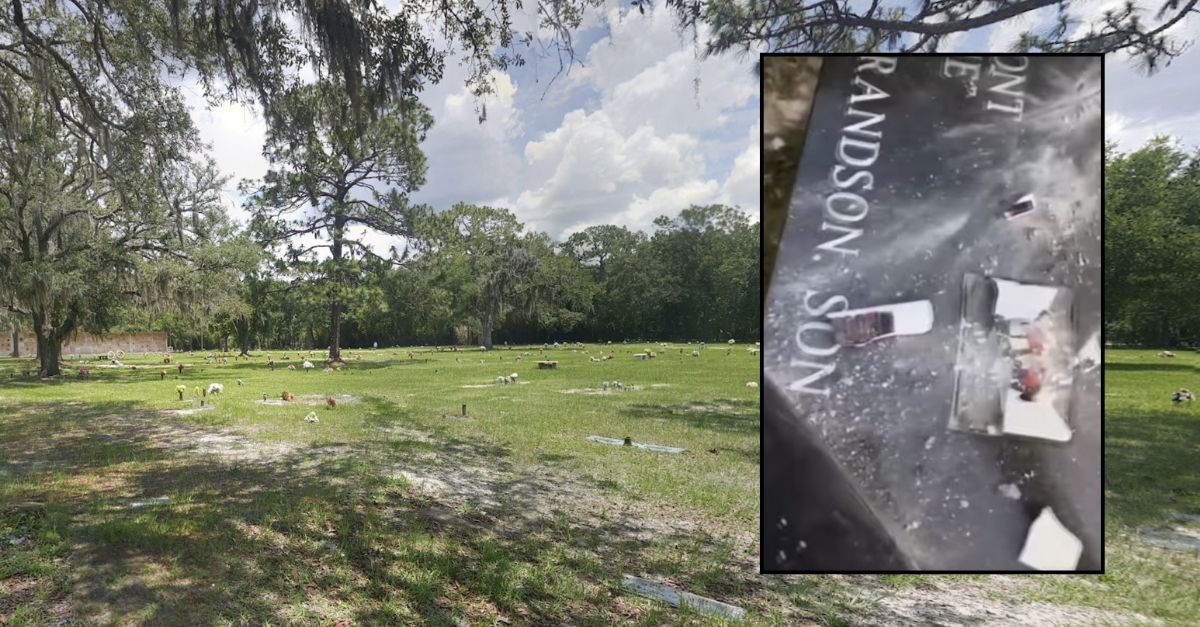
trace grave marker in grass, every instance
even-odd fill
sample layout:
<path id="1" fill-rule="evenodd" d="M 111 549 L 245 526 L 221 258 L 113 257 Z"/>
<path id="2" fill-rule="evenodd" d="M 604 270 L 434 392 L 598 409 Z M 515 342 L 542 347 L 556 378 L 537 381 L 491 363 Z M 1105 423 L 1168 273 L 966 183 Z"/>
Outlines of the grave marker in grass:
<path id="1" fill-rule="evenodd" d="M 743 608 L 731 605 L 718 601 L 679 590 L 673 587 L 626 574 L 623 578 L 623 587 L 641 596 L 659 600 L 676 607 L 685 605 L 691 609 L 712 616 L 718 616 L 737 621 L 744 618 L 745 612 Z"/>
<path id="2" fill-rule="evenodd" d="M 631 446 L 646 450 L 669 453 L 681 453 L 686 449 L 659 445 L 637 442 L 633 442 L 631 438 L 627 436 L 624 440 L 593 435 L 589 435 L 586 439 L 594 442 L 618 446 Z"/>

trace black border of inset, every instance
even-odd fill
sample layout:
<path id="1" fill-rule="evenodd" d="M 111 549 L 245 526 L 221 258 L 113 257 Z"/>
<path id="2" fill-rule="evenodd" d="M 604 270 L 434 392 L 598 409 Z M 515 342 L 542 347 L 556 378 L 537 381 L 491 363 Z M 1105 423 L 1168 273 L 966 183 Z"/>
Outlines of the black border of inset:
<path id="1" fill-rule="evenodd" d="M 1101 223 L 1100 228 L 1101 304 L 1101 323 L 1099 333 L 1102 365 L 1106 349 L 1105 338 L 1106 326 L 1103 319 L 1104 286 L 1103 277 L 1104 203 L 1104 169 L 1103 152 L 1107 142 L 1103 117 L 1105 113 L 1104 55 L 1099 53 L 1074 53 L 1060 54 L 1038 53 L 985 53 L 969 54 L 951 53 L 907 54 L 885 53 L 838 53 L 816 54 L 788 53 L 760 53 L 758 61 L 759 85 L 759 109 L 760 205 L 765 195 L 764 175 L 760 165 L 765 163 L 764 133 L 765 79 L 766 60 L 771 57 L 790 58 L 817 57 L 821 58 L 840 57 L 886 56 L 895 57 L 959 57 L 966 56 L 987 57 L 1010 56 L 1047 57 L 1074 56 L 1100 58 L 1101 112 Z M 1040 571 L 1036 570 L 774 570 L 766 568 L 766 558 L 762 550 L 766 527 L 762 516 L 763 468 L 761 456 L 759 467 L 759 575 L 840 574 L 857 575 L 880 574 L 946 575 L 963 574 L 1075 575 L 1101 575 L 1106 573 L 1105 510 L 1104 484 L 1105 476 L 1104 373 L 1101 364 L 1100 383 L 1100 471 L 1101 477 L 1100 570 Z M 760 412 L 762 412 L 766 379 L 764 361 L 767 349 L 764 323 L 763 344 L 760 354 Z M 765 321 L 765 309 L 767 278 L 765 269 L 760 272 L 760 320 Z M 765 259 L 765 231 L 760 236 L 760 262 Z M 760 229 L 764 228 L 765 213 L 760 206 Z M 763 451 L 763 425 L 760 419 L 760 451 Z M 810 119 L 815 107 L 810 107 L 807 115 Z"/>

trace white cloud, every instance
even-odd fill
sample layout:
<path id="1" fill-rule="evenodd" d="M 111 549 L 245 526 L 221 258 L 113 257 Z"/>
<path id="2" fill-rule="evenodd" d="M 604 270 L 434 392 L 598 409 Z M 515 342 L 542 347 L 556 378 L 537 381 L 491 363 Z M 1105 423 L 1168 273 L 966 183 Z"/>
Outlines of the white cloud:
<path id="1" fill-rule="evenodd" d="M 1023 13 L 1002 22 L 994 27 L 988 40 L 986 50 L 996 52 L 1002 52 L 1009 51 L 1020 35 L 1025 32 L 1039 32 L 1053 20 L 1056 14 L 1056 6 L 1048 5 L 1033 11 Z"/>
<path id="2" fill-rule="evenodd" d="M 756 218 L 760 215 L 760 189 L 759 185 L 760 175 L 759 127 L 755 125 L 749 133 L 749 145 L 734 161 L 732 168 L 721 189 L 720 202 L 732 206 L 737 206 Z"/>
<path id="3" fill-rule="evenodd" d="M 654 218 L 663 215 L 674 216 L 681 209 L 694 204 L 708 204 L 714 201 L 720 188 L 716 181 L 693 179 L 673 187 L 660 187 L 651 192 L 648 198 L 635 196 L 628 209 L 618 216 L 614 222 L 644 229 L 649 228 Z"/>
<path id="4" fill-rule="evenodd" d="M 1125 151 L 1135 150 L 1145 145 L 1147 141 L 1158 135 L 1166 135 L 1176 139 L 1184 149 L 1190 151 L 1200 145 L 1200 113 L 1167 117 L 1151 118 L 1131 118 L 1116 112 L 1110 112 L 1105 114 L 1105 140 L 1116 142 L 1120 150 Z"/>
<path id="5" fill-rule="evenodd" d="M 194 79 L 178 83 L 185 101 L 190 109 L 192 118 L 200 136 L 211 148 L 209 152 L 221 172 L 229 178 L 223 191 L 229 213 L 235 220 L 245 224 L 250 215 L 241 207 L 242 197 L 237 192 L 238 183 L 245 178 L 259 178 L 265 174 L 269 165 L 262 153 L 266 132 L 265 122 L 253 107 L 232 103 L 210 106 L 204 97 L 202 89 Z"/>
<path id="6" fill-rule="evenodd" d="M 507 73 L 494 72 L 495 91 L 480 100 L 488 113 L 484 123 L 478 121 L 475 98 L 464 85 L 466 73 L 461 67 L 447 68 L 447 75 L 441 84 L 429 90 L 422 98 L 434 115 L 434 124 L 421 148 L 427 155 L 427 180 L 418 197 L 441 209 L 459 201 L 473 202 L 512 194 L 520 168 L 520 157 L 511 145 L 523 132 L 520 113 L 513 104 L 518 87 Z"/>
<path id="7" fill-rule="evenodd" d="M 559 127 L 525 144 L 525 190 L 517 194 L 514 204 L 519 218 L 557 238 L 588 225 L 618 222 L 635 229 L 649 229 L 657 215 L 673 214 L 691 204 L 733 201 L 754 214 L 758 204 L 757 111 L 749 110 L 759 90 L 749 62 L 728 54 L 697 60 L 690 39 L 679 36 L 672 13 L 661 5 L 645 15 L 612 6 L 606 14 L 610 32 L 589 50 L 583 71 L 573 73 L 567 83 L 572 88 L 589 88 L 599 93 L 598 105 L 591 110 L 577 109 L 565 114 Z M 720 150 L 729 144 L 702 140 L 710 134 L 738 128 L 752 128 L 750 144 L 738 157 Z M 706 172 L 713 166 L 728 172 L 727 180 L 713 180 Z M 699 95 L 694 91 L 694 78 L 699 78 Z"/>
<path id="8" fill-rule="evenodd" d="M 539 184 L 519 194 L 515 204 L 518 216 L 535 228 L 548 230 L 553 237 L 566 236 L 566 228 L 623 221 L 633 228 L 649 228 L 654 215 L 645 214 L 653 207 L 663 207 L 663 212 L 673 213 L 691 201 L 680 197 L 673 209 L 665 208 L 669 190 L 687 190 L 689 198 L 695 198 L 696 183 L 705 166 L 704 158 L 697 150 L 699 142 L 695 136 L 679 133 L 661 136 L 650 126 L 643 126 L 628 135 L 617 130 L 608 114 L 602 110 L 592 113 L 577 110 L 565 115 L 562 126 L 537 141 L 528 142 L 525 149 L 527 172 Z M 718 185 L 713 181 L 707 199 L 714 197 Z"/>
<path id="9" fill-rule="evenodd" d="M 522 221 L 557 238 L 592 224 L 617 223 L 648 230 L 655 216 L 674 213 L 690 204 L 721 202 L 739 205 L 753 215 L 758 212 L 757 86 L 750 59 L 729 55 L 698 59 L 689 34 L 676 32 L 674 15 L 663 4 L 643 15 L 620 0 L 609 0 L 588 16 L 583 29 L 573 33 L 577 41 L 600 40 L 585 49 L 584 66 L 576 66 L 541 99 L 530 67 L 492 74 L 496 92 L 483 98 L 488 120 L 480 124 L 476 112 L 477 101 L 464 86 L 467 72 L 452 54 L 440 84 L 429 86 L 420 97 L 434 115 L 434 124 L 422 146 L 428 161 L 427 181 L 415 197 L 441 210 L 460 200 L 511 208 Z M 268 165 L 260 153 L 266 126 L 253 109 L 231 104 L 209 109 L 196 88 L 187 96 L 202 135 L 211 145 L 219 167 L 236 180 L 261 177 Z M 518 31 L 536 29 L 536 18 L 527 10 L 513 15 Z M 366 238 L 381 254 L 395 239 L 369 234 Z M 244 219 L 245 213 L 238 207 L 230 212 Z M 229 193 L 231 205 L 241 200 L 236 194 Z M 694 91 L 693 79 L 699 77 L 699 94 Z M 748 142 L 738 139 L 749 129 Z"/>

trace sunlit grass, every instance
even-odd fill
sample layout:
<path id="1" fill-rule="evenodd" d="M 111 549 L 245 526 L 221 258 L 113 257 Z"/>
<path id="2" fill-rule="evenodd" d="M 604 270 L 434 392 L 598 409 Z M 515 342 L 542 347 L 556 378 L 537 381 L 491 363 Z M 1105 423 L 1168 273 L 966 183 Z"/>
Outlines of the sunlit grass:
<path id="1" fill-rule="evenodd" d="M 406 350 L 364 351 L 341 372 L 285 370 L 303 359 L 294 352 L 270 351 L 278 366 L 271 372 L 262 354 L 224 366 L 204 362 L 202 355 L 185 355 L 183 374 L 154 356 L 130 357 L 122 368 L 98 368 L 82 380 L 73 368 L 58 382 L 21 377 L 19 360 L 0 359 L 0 449 L 14 454 L 0 464 L 0 535 L 34 534 L 0 558 L 6 584 L 24 580 L 0 615 L 12 624 L 42 624 L 66 615 L 85 622 L 188 622 L 192 624 L 452 624 L 461 619 L 476 624 L 561 624 L 713 622 L 709 619 L 620 593 L 623 571 L 663 576 L 692 591 L 749 607 L 751 623 L 779 624 L 770 591 L 747 585 L 732 556 L 754 548 L 732 538 L 757 527 L 757 390 L 744 387 L 758 376 L 758 360 L 742 345 L 709 347 L 697 358 L 687 346 L 632 345 L 591 348 L 592 353 L 615 351 L 615 359 L 593 364 L 582 351 L 549 351 L 559 369 L 537 370 L 538 348 L 406 355 Z M 583 481 L 614 506 L 603 518 L 580 520 L 564 513 L 505 520 L 469 503 L 447 506 L 386 468 L 421 457 L 435 460 L 452 447 L 457 462 L 502 468 L 516 476 L 541 466 Z M 308 472 L 286 464 L 250 464 L 178 454 L 155 445 L 146 428 L 104 429 L 126 415 L 150 420 L 143 425 L 182 423 L 239 433 L 260 444 L 285 443 L 320 465 Z M 636 540 L 611 533 L 622 521 L 620 503 L 641 503 L 667 517 L 694 521 L 698 529 L 683 547 L 681 538 Z M 584 439 L 593 434 L 684 447 L 687 453 L 673 455 L 595 444 Z M 162 415 L 159 410 L 198 408 L 190 389 L 222 382 L 225 393 L 203 398 L 214 409 L 189 415 Z M 319 397 L 316 404 L 263 405 L 262 395 L 275 400 L 284 391 Z M 131 510 L 131 500 L 168 496 L 169 503 Z M 637 388 L 591 395 L 606 379 Z M 324 395 L 356 397 L 331 409 L 324 407 Z M 652 347 L 660 357 L 636 362 L 631 354 Z M 496 376 L 514 372 L 521 384 L 497 385 Z M 323 455 L 331 446 L 356 451 L 349 455 Z M 182 403 L 174 391 L 180 383 L 189 390 Z M 304 422 L 307 413 L 318 413 L 319 423 Z"/>

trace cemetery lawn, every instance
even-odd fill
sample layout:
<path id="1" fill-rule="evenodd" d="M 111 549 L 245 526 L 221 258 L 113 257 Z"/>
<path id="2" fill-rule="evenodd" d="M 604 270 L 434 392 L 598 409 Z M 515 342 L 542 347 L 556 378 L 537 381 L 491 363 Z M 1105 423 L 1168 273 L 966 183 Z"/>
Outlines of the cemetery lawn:
<path id="1" fill-rule="evenodd" d="M 90 378 L 80 379 L 74 366 L 58 382 L 21 376 L 31 359 L 0 360 L 0 624 L 46 624 L 66 617 L 73 623 L 230 624 L 610 624 L 717 623 L 716 619 L 634 596 L 621 590 L 622 574 L 638 575 L 745 608 L 750 624 L 792 624 L 786 587 L 757 576 L 759 390 L 745 387 L 758 379 L 759 361 L 744 345 L 711 345 L 692 358 L 693 346 L 612 345 L 616 359 L 594 364 L 583 351 L 549 349 L 557 370 L 538 370 L 539 349 L 406 353 L 408 349 L 355 351 L 342 371 L 324 374 L 318 353 L 313 371 L 285 370 L 304 361 L 296 351 L 257 352 L 252 360 L 206 363 L 202 353 L 179 355 L 166 366 L 159 356 L 130 356 L 120 369 L 92 365 Z M 685 448 L 674 454 L 594 443 L 589 434 Z M 224 392 L 204 399 L 212 408 L 201 412 L 191 389 L 222 383 Z M 263 404 L 263 394 L 275 402 L 286 388 L 299 398 L 286 404 Z M 635 362 L 632 353 L 657 349 L 658 359 Z M 622 381 L 625 390 L 600 390 L 604 381 Z M 503 385 L 495 378 L 515 372 L 518 383 Z M 326 394 L 339 399 L 337 408 L 326 408 Z M 175 386 L 186 385 L 185 401 L 178 401 Z M 275 372 L 264 365 L 267 353 L 276 360 Z"/>
<path id="2" fill-rule="evenodd" d="M 1200 356 L 1179 350 L 1176 360 L 1154 358 L 1154 351 L 1106 351 L 1106 574 L 1071 576 L 758 576 L 757 572 L 758 422 L 757 359 L 742 346 L 711 346 L 694 359 L 688 346 L 659 347 L 659 359 L 635 363 L 632 346 L 614 346 L 616 360 L 597 364 L 570 350 L 550 351 L 560 369 L 536 370 L 537 349 L 519 365 L 513 359 L 525 350 L 418 354 L 411 361 L 404 350 L 367 351 L 340 373 L 285 371 L 284 351 L 269 352 L 281 367 L 269 372 L 262 352 L 251 361 L 207 366 L 200 355 L 187 355 L 184 376 L 161 381 L 152 357 L 128 358 L 139 370 L 95 368 L 89 381 L 71 375 L 50 384 L 14 376 L 30 361 L 0 358 L 0 624 L 43 625 L 65 618 L 76 624 L 719 624 L 721 620 L 634 596 L 621 589 L 622 574 L 637 575 L 745 608 L 747 625 L 1002 624 L 1195 624 L 1200 616 L 1198 554 L 1150 547 L 1138 538 L 1138 528 L 1171 524 L 1171 513 L 1200 514 L 1200 404 L 1171 407 L 1169 392 L 1195 382 Z M 196 409 L 190 387 L 224 383 L 211 411 L 166 416 L 162 410 Z M 589 442 L 589 434 L 686 448 L 680 455 Z M 285 406 L 260 404 L 262 395 L 275 399 L 285 388 L 301 398 Z M 331 410 L 322 405 L 325 394 L 356 397 Z M 604 379 L 638 388 L 599 394 Z M 519 384 L 497 385 L 495 377 L 516 371 Z M 189 386 L 187 402 L 175 400 L 176 384 Z"/>

